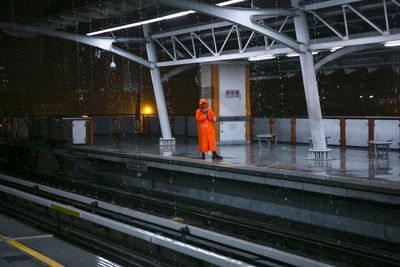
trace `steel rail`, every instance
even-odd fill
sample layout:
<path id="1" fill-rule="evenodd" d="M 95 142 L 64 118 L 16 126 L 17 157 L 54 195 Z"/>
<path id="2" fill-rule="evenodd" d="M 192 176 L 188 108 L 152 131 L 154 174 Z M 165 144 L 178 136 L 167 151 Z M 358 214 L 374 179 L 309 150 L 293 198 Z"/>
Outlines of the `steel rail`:
<path id="1" fill-rule="evenodd" d="M 6 193 L 25 200 L 77 217 L 106 227 L 132 236 L 143 240 L 187 255 L 209 263 L 221 266 L 254 266 L 247 263 L 197 247 L 148 231 L 110 219 L 58 202 L 50 200 L 9 187 L 8 186 L 0 185 L 0 192 Z"/>
<path id="2" fill-rule="evenodd" d="M 183 228 L 188 229 L 191 235 L 205 239 L 255 254 L 285 263 L 300 266 L 330 266 L 330 265 L 319 262 L 303 257 L 292 254 L 269 247 L 253 243 L 226 235 L 221 234 L 197 227 L 169 220 L 152 215 L 119 206 L 95 199 L 90 198 L 76 194 L 57 189 L 47 186 L 27 181 L 6 175 L 0 173 L 0 179 L 27 187 L 34 188 L 38 190 L 66 198 L 86 204 L 91 205 L 95 202 L 99 208 L 116 213 L 137 219 L 177 231 L 179 231 Z"/>
<path id="3" fill-rule="evenodd" d="M 227 215 L 222 210 L 222 214 L 213 214 L 210 218 L 209 208 L 206 206 L 202 208 L 198 203 L 194 206 L 168 201 L 168 196 L 159 196 L 155 197 L 143 195 L 138 195 L 135 191 L 127 192 L 111 188 L 90 183 L 67 180 L 59 177 L 56 181 L 53 176 L 38 174 L 38 176 L 32 180 L 36 183 L 39 179 L 40 182 L 46 181 L 47 184 L 68 189 L 73 188 L 74 192 L 77 188 L 76 186 L 82 190 L 77 193 L 92 195 L 93 191 L 107 201 L 114 201 L 117 203 L 126 203 L 127 200 L 131 205 L 141 209 L 150 209 L 157 213 L 163 214 L 167 211 L 171 211 L 171 214 L 180 214 L 185 219 L 197 221 L 208 220 L 209 225 L 224 225 L 223 229 L 218 228 L 219 231 L 233 230 L 239 227 L 241 232 L 245 232 L 257 240 L 262 244 L 266 238 L 269 243 L 279 243 L 290 250 L 294 249 L 307 248 L 308 253 L 315 254 L 315 250 L 319 251 L 321 249 L 330 255 L 326 258 L 336 260 L 338 256 L 347 255 L 348 259 L 356 260 L 363 263 L 372 262 L 383 264 L 390 264 L 399 261 L 399 256 L 388 251 L 366 247 L 362 244 L 357 244 L 343 240 L 338 244 L 335 238 L 327 236 L 322 239 L 318 236 L 311 233 L 305 234 L 296 230 L 285 229 L 270 223 L 266 225 L 248 221 L 239 217 Z M 112 197 L 113 194 L 118 197 Z"/>

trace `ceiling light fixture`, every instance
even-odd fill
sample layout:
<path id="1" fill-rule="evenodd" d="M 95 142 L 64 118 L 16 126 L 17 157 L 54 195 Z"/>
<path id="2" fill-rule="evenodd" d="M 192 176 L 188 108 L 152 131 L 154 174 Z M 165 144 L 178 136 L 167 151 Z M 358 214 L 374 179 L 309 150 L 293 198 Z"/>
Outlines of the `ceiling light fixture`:
<path id="1" fill-rule="evenodd" d="M 263 56 L 259 56 L 249 57 L 248 60 L 250 61 L 254 61 L 267 60 L 274 59 L 277 57 L 273 55 L 261 55 Z"/>
<path id="2" fill-rule="evenodd" d="M 299 53 L 289 53 L 285 56 L 290 57 L 295 57 L 299 56 Z"/>
<path id="3" fill-rule="evenodd" d="M 185 11 L 168 15 L 161 17 L 156 18 L 143 21 L 129 24 L 121 26 L 111 28 L 98 31 L 89 33 L 87 33 L 87 36 L 91 36 L 109 32 L 116 31 L 128 28 L 130 28 L 146 24 L 154 23 L 160 21 L 164 20 L 171 19 L 187 15 L 188 14 L 195 13 L 195 11 L 191 10 L 187 11 Z"/>
<path id="4" fill-rule="evenodd" d="M 216 4 L 218 6 L 225 6 L 234 4 L 245 1 L 243 0 L 229 0 L 231 1 L 226 1 Z"/>
<path id="5" fill-rule="evenodd" d="M 115 69 L 116 67 L 116 63 L 114 62 L 114 58 L 112 55 L 112 61 L 109 66 L 111 67 L 109 68 Z"/>
<path id="6" fill-rule="evenodd" d="M 334 47 L 330 49 L 330 52 L 334 52 L 344 47 Z"/>
<path id="7" fill-rule="evenodd" d="M 184 11 L 160 17 L 147 20 L 133 23 L 115 27 L 92 32 L 85 34 L 88 36 L 92 36 L 101 34 L 109 32 L 116 31 L 129 28 L 140 26 L 145 24 L 149 24 L 161 21 L 175 18 L 184 16 L 189 14 L 196 13 L 196 11 L 190 10 L 188 11 Z M 219 6 L 224 6 L 234 4 L 245 1 L 243 0 L 232 0 L 228 1 L 224 1 L 216 5 Z"/>
<path id="8" fill-rule="evenodd" d="M 384 46 L 387 47 L 391 47 L 400 46 L 400 40 L 395 40 L 397 41 L 391 41 L 384 43 Z"/>

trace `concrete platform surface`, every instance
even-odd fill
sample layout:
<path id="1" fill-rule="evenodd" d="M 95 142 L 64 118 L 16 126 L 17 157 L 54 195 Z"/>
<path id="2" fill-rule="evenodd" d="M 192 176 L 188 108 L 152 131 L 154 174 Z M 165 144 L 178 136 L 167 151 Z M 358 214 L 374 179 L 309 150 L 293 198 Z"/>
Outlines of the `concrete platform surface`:
<path id="1" fill-rule="evenodd" d="M 321 176 L 335 177 L 340 179 L 369 181 L 383 184 L 400 186 L 400 151 L 396 150 L 391 150 L 387 157 L 374 157 L 368 149 L 362 148 L 347 148 L 343 150 L 336 146 L 331 146 L 333 158 L 332 160 L 324 161 L 308 160 L 308 145 L 293 145 L 284 143 L 272 144 L 269 149 L 265 142 L 260 150 L 258 142 L 246 145 L 217 145 L 217 152 L 224 157 L 218 161 L 212 160 L 211 153 L 207 153 L 205 161 L 200 159 L 200 153 L 198 147 L 198 139 L 195 137 L 176 137 L 177 143 L 175 147 L 160 147 L 158 143 L 158 136 L 142 136 L 138 137 L 129 135 L 114 136 L 106 135 L 94 137 L 94 148 L 99 149 L 104 149 L 123 152 L 140 153 L 159 155 L 163 157 L 178 158 L 210 163 L 211 164 L 239 166 L 258 169 L 263 169 L 267 171 L 280 171 L 300 173 Z"/>
<path id="2" fill-rule="evenodd" d="M 0 214 L 0 266 L 19 266 L 23 267 L 50 266 L 62 267 L 63 266 L 109 266 L 115 267 L 120 266 L 108 260 L 55 237 L 52 235 L 27 225 L 1 213 Z"/>

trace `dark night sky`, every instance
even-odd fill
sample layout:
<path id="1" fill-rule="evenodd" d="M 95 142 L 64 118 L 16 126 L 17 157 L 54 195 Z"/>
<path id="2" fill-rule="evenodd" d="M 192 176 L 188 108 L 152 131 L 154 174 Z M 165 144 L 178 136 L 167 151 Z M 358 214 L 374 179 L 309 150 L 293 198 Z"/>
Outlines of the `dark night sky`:
<path id="1" fill-rule="evenodd" d="M 42 114 L 61 115 L 134 113 L 137 95 L 136 89 L 141 92 L 142 108 L 148 105 L 155 107 L 150 78 L 148 69 L 137 64 L 130 63 L 133 91 L 124 91 L 124 65 L 126 61 L 120 57 L 114 57 L 118 68 L 114 70 L 108 67 L 111 61 L 111 54 L 105 51 L 99 59 L 94 56 L 95 48 L 51 37 L 39 36 L 27 39 L 18 39 L 0 32 L 0 96 L 2 100 L 0 106 L 0 114 Z M 330 75 L 317 74 L 323 115 L 376 115 L 399 116 L 399 94 L 400 74 L 388 65 L 370 74 L 365 68 L 346 75 L 343 70 L 339 70 Z M 271 80 L 255 81 L 251 83 L 252 97 L 252 115 L 257 116 L 306 116 L 306 110 L 303 86 L 300 72 L 295 77 Z M 20 1 L 1 1 L 0 12 L 1 21 L 28 23 L 41 18 L 67 10 L 74 6 L 84 5 L 87 1 Z M 197 72 L 195 69 L 176 76 L 163 84 L 169 113 L 191 115 L 197 106 L 199 94 L 195 78 Z M 143 57 L 147 57 L 143 47 L 138 53 Z M 255 64 L 255 68 L 263 66 Z"/>

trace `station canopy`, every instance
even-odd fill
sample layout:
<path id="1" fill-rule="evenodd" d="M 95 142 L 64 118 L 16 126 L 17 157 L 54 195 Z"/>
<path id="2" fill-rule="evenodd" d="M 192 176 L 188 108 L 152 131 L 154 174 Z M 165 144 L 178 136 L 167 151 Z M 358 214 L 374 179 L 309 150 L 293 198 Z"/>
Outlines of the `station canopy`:
<path id="1" fill-rule="evenodd" d="M 268 1 L 257 0 L 233 1 L 218 0 L 214 1 L 205 1 L 144 0 L 138 1 L 103 0 L 91 2 L 83 2 L 78 6 L 60 13 L 49 15 L 25 26 L 34 26 L 35 30 L 8 26 L 3 23 L 2 29 L 11 32 L 33 32 L 51 35 L 48 31 L 65 33 L 78 36 L 111 40 L 112 52 L 125 51 L 132 55 L 132 59 L 137 59 L 138 51 L 144 48 L 143 24 L 151 25 L 151 38 L 156 44 L 158 55 L 157 67 L 185 66 L 234 60 L 255 62 L 256 68 L 252 68 L 252 75 L 263 76 L 286 75 L 300 71 L 298 54 L 304 51 L 304 46 L 296 41 L 296 33 L 293 18 L 301 13 L 305 13 L 308 24 L 311 45 L 305 47 L 313 52 L 317 71 L 341 69 L 374 68 L 384 65 L 391 65 L 397 68 L 400 61 L 400 8 L 400 0 L 344 0 L 298 1 L 300 7 L 294 8 L 290 0 Z M 144 55 L 142 63 L 149 63 Z"/>

